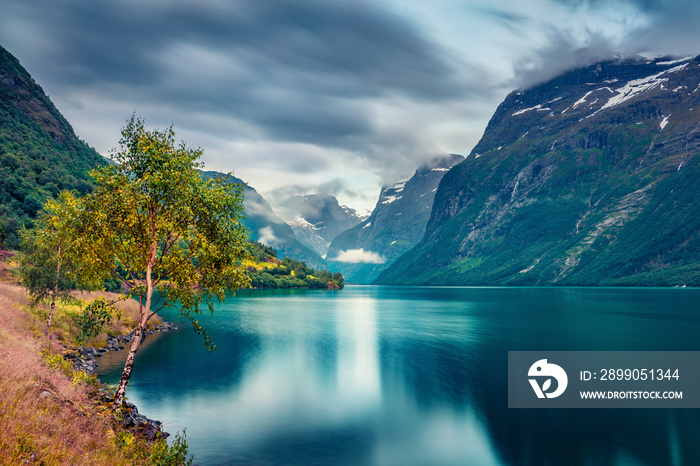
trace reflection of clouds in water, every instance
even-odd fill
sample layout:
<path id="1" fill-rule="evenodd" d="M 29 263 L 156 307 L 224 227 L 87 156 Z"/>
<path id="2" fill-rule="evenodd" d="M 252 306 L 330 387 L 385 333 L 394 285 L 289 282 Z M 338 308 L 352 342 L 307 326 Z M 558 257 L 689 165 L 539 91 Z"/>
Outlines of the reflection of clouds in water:
<path id="1" fill-rule="evenodd" d="M 358 429 L 372 438 L 370 458 L 378 464 L 396 464 L 401 458 L 413 464 L 438 459 L 441 464 L 463 464 L 465 456 L 479 458 L 479 464 L 495 464 L 490 446 L 478 420 L 469 409 L 452 412 L 449 403 L 426 407 L 417 399 L 415 391 L 406 385 L 409 381 L 398 374 L 383 373 L 380 352 L 380 329 L 388 324 L 391 328 L 391 341 L 405 342 L 421 335 L 429 340 L 441 334 L 454 341 L 468 333 L 473 324 L 470 318 L 461 314 L 439 315 L 426 303 L 416 315 L 407 320 L 402 301 L 379 302 L 370 295 L 349 299 L 339 296 L 311 306 L 308 295 L 242 300 L 226 326 L 261 338 L 261 350 L 248 364 L 241 382 L 214 392 L 193 393 L 176 403 L 168 403 L 171 417 L 178 418 L 175 409 L 193 413 L 198 420 L 195 424 L 218 423 L 216 429 L 206 429 L 206 438 L 195 440 L 206 449 L 216 450 L 221 443 L 233 445 L 237 451 L 254 451 L 258 448 L 267 448 L 272 439 L 313 438 L 332 432 Z M 416 370 L 410 363 L 400 365 L 405 370 Z M 189 429 L 190 436 L 198 434 Z M 421 361 L 412 361 L 420 367 Z"/>
<path id="2" fill-rule="evenodd" d="M 379 356 L 376 313 L 376 300 L 365 298 L 352 301 L 353 307 L 338 313 L 336 324 L 339 343 L 337 367 L 337 378 L 338 402 L 352 409 L 367 411 L 375 411 L 381 399 L 381 384 L 379 366 Z"/>

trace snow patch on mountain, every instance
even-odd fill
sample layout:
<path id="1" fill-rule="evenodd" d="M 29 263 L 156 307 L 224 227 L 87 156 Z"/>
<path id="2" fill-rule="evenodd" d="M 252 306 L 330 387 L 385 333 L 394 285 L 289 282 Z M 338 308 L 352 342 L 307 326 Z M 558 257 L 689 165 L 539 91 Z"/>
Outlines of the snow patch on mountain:
<path id="1" fill-rule="evenodd" d="M 293 223 L 301 227 L 307 228 L 313 230 L 318 230 L 322 229 L 317 226 L 317 225 L 323 222 L 321 222 L 314 224 L 308 221 L 304 218 L 298 215 L 294 219 L 292 223 Z"/>
<path id="2" fill-rule="evenodd" d="M 660 66 L 667 65 L 671 65 L 673 64 L 685 62 L 690 60 L 694 57 L 691 56 L 675 60 L 661 62 L 657 62 L 656 65 L 662 65 Z"/>
<path id="3" fill-rule="evenodd" d="M 598 111 L 607 109 L 632 99 L 644 92 L 655 88 L 668 81 L 668 75 L 680 71 L 689 64 L 686 63 L 681 65 L 644 78 L 630 81 L 620 88 L 616 89 L 616 95 L 610 98 L 607 103 L 602 106 Z"/>
<path id="4" fill-rule="evenodd" d="M 390 204 L 402 198 L 402 196 L 400 196 L 390 195 L 386 197 L 387 198 L 380 203 L 382 204 Z"/>
<path id="5" fill-rule="evenodd" d="M 542 104 L 535 105 L 537 106 L 519 110 L 513 113 L 512 116 L 515 116 L 520 115 L 532 110 L 537 110 L 542 108 Z"/>
<path id="6" fill-rule="evenodd" d="M 397 193 L 401 192 L 404 188 L 406 183 L 408 180 L 406 180 L 395 184 L 391 187 L 389 189 L 393 190 Z"/>

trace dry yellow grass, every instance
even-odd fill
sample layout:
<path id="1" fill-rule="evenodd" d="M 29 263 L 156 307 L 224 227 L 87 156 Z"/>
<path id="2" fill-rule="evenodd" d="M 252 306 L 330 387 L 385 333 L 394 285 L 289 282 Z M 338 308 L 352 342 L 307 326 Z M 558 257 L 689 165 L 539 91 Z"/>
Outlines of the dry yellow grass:
<path id="1" fill-rule="evenodd" d="M 33 316 L 26 312 L 28 301 L 24 288 L 10 283 L 0 281 L 0 464 L 89 465 L 121 465 L 148 464 L 151 447 L 144 441 L 118 428 L 109 414 L 90 394 L 91 388 L 83 382 L 75 383 L 62 370 L 50 369 L 41 353 L 45 340 L 44 335 L 37 331 Z"/>
<path id="2" fill-rule="evenodd" d="M 257 270 L 270 269 L 278 267 L 281 262 L 280 260 L 270 262 L 266 261 L 258 261 L 246 259 L 241 262 L 245 268 L 253 268 Z"/>
<path id="3" fill-rule="evenodd" d="M 42 343 L 38 337 L 27 331 L 28 326 L 27 315 L 20 309 L 28 305 L 26 294 L 21 287 L 7 283 L 0 283 L 0 457 L 3 464 L 18 464 L 27 462 L 37 464 L 131 464 L 129 459 L 122 457 L 115 443 L 108 440 L 108 433 L 111 428 L 108 419 L 98 414 L 88 401 L 86 386 L 72 384 L 71 380 L 61 372 L 49 369 L 44 363 L 40 352 Z"/>

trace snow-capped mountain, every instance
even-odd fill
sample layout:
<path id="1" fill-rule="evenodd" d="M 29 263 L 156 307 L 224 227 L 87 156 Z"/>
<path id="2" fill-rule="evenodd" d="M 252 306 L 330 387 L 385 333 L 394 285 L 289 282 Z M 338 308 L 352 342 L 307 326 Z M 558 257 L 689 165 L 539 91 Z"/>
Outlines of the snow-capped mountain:
<path id="1" fill-rule="evenodd" d="M 277 208 L 280 215 L 290 226 L 299 240 L 322 256 L 326 254 L 329 244 L 338 234 L 358 224 L 364 219 L 354 209 L 340 205 L 335 197 L 330 195 L 312 194 L 311 195 L 293 196 L 281 203 Z"/>
<path id="2" fill-rule="evenodd" d="M 375 209 L 369 217 L 354 227 L 338 235 L 330 244 L 326 259 L 333 269 L 341 271 L 349 282 L 370 283 L 386 267 L 417 243 L 423 236 L 426 224 L 429 218 L 436 190 L 441 179 L 450 168 L 464 159 L 461 155 L 452 155 L 437 157 L 417 170 L 412 178 L 382 188 Z"/>
<path id="3" fill-rule="evenodd" d="M 700 126 L 700 57 L 680 59 L 614 59 L 562 74 L 551 81 L 511 93 L 497 109 L 482 138 L 464 162 L 453 168 L 441 181 L 423 241 L 382 274 L 379 283 L 469 285 L 474 284 L 513 285 L 548 284 L 577 285 L 700 285 Z"/>
<path id="4" fill-rule="evenodd" d="M 276 214 L 270 205 L 255 189 L 236 177 L 232 177 L 230 182 L 242 184 L 246 186 L 243 192 L 244 197 L 245 217 L 241 223 L 250 231 L 250 238 L 272 247 L 276 250 L 280 258 L 289 257 L 298 261 L 304 261 L 310 266 L 316 268 L 326 268 L 326 264 L 320 255 L 298 240 L 290 226 Z M 215 177 L 223 174 L 213 171 L 203 172 L 204 176 Z"/>

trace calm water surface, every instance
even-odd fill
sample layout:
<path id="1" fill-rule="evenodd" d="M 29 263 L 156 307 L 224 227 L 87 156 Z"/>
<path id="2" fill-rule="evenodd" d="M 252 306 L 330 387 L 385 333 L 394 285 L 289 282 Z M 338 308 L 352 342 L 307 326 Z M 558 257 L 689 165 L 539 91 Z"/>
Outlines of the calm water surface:
<path id="1" fill-rule="evenodd" d="M 127 395 L 147 416 L 163 421 L 171 433 L 187 428 L 187 439 L 196 464 L 327 465 L 700 465 L 700 409 L 517 410 L 507 408 L 507 350 L 700 350 L 700 289 L 464 288 L 352 287 L 337 291 L 292 290 L 242 292 L 218 306 L 215 315 L 200 318 L 215 340 L 219 351 L 208 355 L 201 338 L 183 321 L 178 330 L 149 339 L 138 356 Z M 106 382 L 117 383 L 124 355 L 113 354 L 101 361 L 99 376 Z M 171 310 L 164 318 L 177 322 L 177 314 Z"/>

